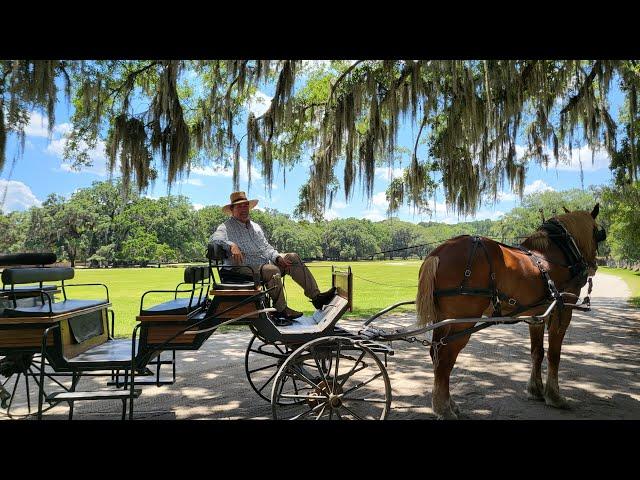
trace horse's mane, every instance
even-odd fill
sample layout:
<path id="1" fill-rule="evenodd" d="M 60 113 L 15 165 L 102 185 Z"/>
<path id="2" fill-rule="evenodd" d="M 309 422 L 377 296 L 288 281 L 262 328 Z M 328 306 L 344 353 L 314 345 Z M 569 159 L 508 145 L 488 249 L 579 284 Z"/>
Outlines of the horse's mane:
<path id="1" fill-rule="evenodd" d="M 553 218 L 561 222 L 573 237 L 578 247 L 586 260 L 596 260 L 592 257 L 596 247 L 593 232 L 594 221 L 591 215 L 588 211 L 574 211 Z M 546 231 L 542 230 L 537 230 L 523 241 L 522 245 L 527 248 L 540 251 L 544 251 L 548 249 L 551 241 Z"/>

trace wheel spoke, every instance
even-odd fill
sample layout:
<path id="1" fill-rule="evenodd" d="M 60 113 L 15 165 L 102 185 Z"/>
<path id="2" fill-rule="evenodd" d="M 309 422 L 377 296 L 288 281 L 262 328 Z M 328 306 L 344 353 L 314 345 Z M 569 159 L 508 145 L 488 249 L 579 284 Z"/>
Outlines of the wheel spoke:
<path id="1" fill-rule="evenodd" d="M 253 373 L 271 368 L 278 365 L 279 364 L 276 363 L 272 364 L 257 368 L 252 370 L 248 370 L 248 373 Z"/>
<path id="2" fill-rule="evenodd" d="M 259 393 L 271 382 L 278 372 L 277 371 L 273 373 L 269 378 L 262 386 L 258 391 Z"/>
<path id="3" fill-rule="evenodd" d="M 302 413 L 297 415 L 294 417 L 290 418 L 290 420 L 296 420 L 311 413 L 312 413 L 324 405 L 325 404 L 319 404 Z"/>
<path id="4" fill-rule="evenodd" d="M 332 383 L 332 392 L 336 392 L 336 383 L 338 376 L 339 369 L 340 349 L 340 342 L 338 342 L 337 345 L 337 352 L 336 359 L 335 372 Z"/>
<path id="5" fill-rule="evenodd" d="M 282 354 L 278 354 L 273 352 L 269 352 L 260 350 L 251 349 L 248 351 L 261 355 L 280 359 L 284 357 L 286 355 Z"/>
<path id="6" fill-rule="evenodd" d="M 290 367 L 290 374 L 289 374 L 293 379 L 295 375 L 303 380 L 304 380 L 310 385 L 318 389 L 319 390 L 321 390 L 319 386 L 314 382 L 311 380 L 299 370 L 297 371 L 292 368 L 294 367 Z"/>
<path id="7" fill-rule="evenodd" d="M 324 413 L 326 409 L 327 404 L 325 403 L 320 413 L 316 418 L 316 420 L 319 420 L 322 416 Z"/>
<path id="8" fill-rule="evenodd" d="M 328 399 L 328 396 L 307 395 L 291 394 L 280 394 L 280 397 L 286 398 L 297 399 L 302 399 L 316 401 L 323 399 Z"/>
<path id="9" fill-rule="evenodd" d="M 317 368 L 319 371 L 322 377 L 323 381 L 327 388 L 329 388 L 329 384 L 324 372 L 324 371 L 320 365 L 316 356 L 315 357 L 315 354 L 313 358 Z"/>
<path id="10" fill-rule="evenodd" d="M 361 398 L 353 398 L 349 397 L 349 398 L 344 397 L 341 399 L 346 400 L 350 402 L 354 402 L 375 403 L 387 403 L 387 399 L 381 399 Z"/>
<path id="11" fill-rule="evenodd" d="M 368 384 L 383 375 L 383 373 L 379 372 L 370 379 L 364 382 L 362 382 L 347 390 L 342 393 L 341 396 L 346 396 L 347 394 L 352 392 Z"/>
<path id="12" fill-rule="evenodd" d="M 355 373 L 356 368 L 364 356 L 367 352 L 363 350 L 360 356 L 356 361 L 356 362 L 352 368 L 346 375 L 344 379 L 340 384 L 341 389 L 342 388 L 349 377 L 354 373 Z"/>
<path id="13" fill-rule="evenodd" d="M 341 408 L 343 408 L 346 410 L 359 420 L 365 420 L 362 418 L 358 415 L 352 410 L 346 406 L 347 405 L 342 404 Z"/>

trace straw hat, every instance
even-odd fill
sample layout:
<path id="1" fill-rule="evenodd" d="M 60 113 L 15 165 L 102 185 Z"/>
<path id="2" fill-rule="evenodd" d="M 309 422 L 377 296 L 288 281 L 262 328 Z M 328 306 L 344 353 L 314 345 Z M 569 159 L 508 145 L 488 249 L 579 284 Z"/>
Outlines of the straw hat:
<path id="1" fill-rule="evenodd" d="M 258 199 L 248 200 L 244 191 L 235 192 L 231 193 L 230 198 L 230 203 L 226 205 L 222 208 L 222 211 L 230 215 L 232 214 L 231 207 L 234 205 L 244 203 L 246 202 L 249 203 L 249 209 L 253 209 L 258 203 Z"/>

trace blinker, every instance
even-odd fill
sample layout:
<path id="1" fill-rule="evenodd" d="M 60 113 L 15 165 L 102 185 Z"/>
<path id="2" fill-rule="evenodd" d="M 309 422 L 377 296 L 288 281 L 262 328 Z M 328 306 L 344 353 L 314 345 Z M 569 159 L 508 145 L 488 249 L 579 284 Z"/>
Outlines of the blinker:
<path id="1" fill-rule="evenodd" d="M 596 242 L 599 242 L 597 243 L 604 241 L 606 238 L 606 233 L 603 227 L 599 229 L 597 229 L 594 235 L 595 237 Z"/>

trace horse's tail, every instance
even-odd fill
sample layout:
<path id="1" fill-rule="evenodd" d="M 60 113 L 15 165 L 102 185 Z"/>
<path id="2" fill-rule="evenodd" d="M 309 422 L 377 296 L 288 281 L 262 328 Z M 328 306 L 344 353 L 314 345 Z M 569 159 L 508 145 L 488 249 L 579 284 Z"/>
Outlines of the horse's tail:
<path id="1" fill-rule="evenodd" d="M 418 290 L 416 300 L 416 306 L 418 322 L 418 326 L 423 326 L 436 321 L 436 308 L 433 294 L 435 286 L 436 273 L 440 259 L 436 256 L 429 256 L 424 261 L 420 269 L 419 275 Z"/>

